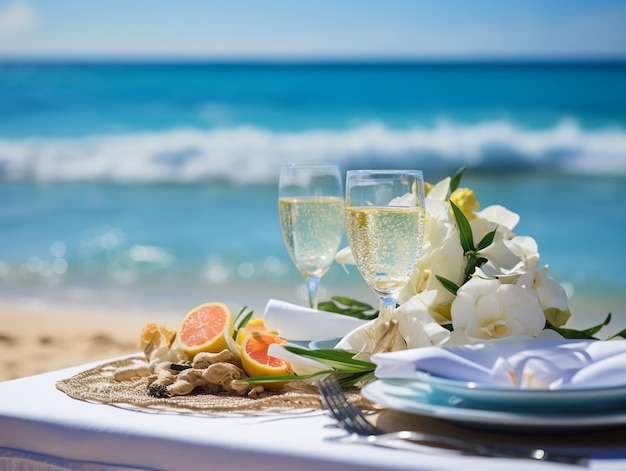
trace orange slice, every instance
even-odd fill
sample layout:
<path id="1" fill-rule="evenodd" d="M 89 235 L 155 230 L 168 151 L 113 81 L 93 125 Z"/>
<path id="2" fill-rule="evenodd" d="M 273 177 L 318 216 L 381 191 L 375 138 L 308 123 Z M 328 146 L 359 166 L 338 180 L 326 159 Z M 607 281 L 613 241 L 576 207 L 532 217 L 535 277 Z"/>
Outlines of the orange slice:
<path id="1" fill-rule="evenodd" d="M 265 331 L 266 332 L 253 332 L 246 334 L 242 342 L 242 362 L 243 368 L 248 376 L 253 377 L 287 375 L 292 373 L 291 365 L 287 362 L 277 358 L 268 355 L 268 349 L 271 344 L 285 344 L 285 340 Z M 274 382 L 263 383 L 263 387 L 271 389 L 280 389 L 288 381 L 278 381 Z"/>
<path id="2" fill-rule="evenodd" d="M 263 318 L 252 318 L 247 322 L 245 326 L 240 328 L 237 333 L 236 340 L 237 345 L 241 345 L 245 336 L 249 333 L 256 332 L 262 332 L 267 330 L 264 324 Z M 271 333 L 275 334 L 274 332 Z"/>
<path id="3" fill-rule="evenodd" d="M 200 352 L 219 352 L 226 348 L 226 341 L 224 337 L 225 329 L 231 336 L 234 330 L 232 314 L 230 310 L 225 304 L 218 302 L 211 302 L 200 305 L 194 308 L 183 318 L 178 329 L 177 339 L 181 349 L 186 353 L 192 356 Z"/>

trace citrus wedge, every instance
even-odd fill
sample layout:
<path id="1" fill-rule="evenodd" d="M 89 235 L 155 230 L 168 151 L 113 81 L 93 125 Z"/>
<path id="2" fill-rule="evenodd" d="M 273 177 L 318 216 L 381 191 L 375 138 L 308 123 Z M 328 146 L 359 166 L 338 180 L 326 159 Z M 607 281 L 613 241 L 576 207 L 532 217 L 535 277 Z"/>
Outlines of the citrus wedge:
<path id="1" fill-rule="evenodd" d="M 278 376 L 292 374 L 292 369 L 289 363 L 277 358 L 268 355 L 268 349 L 271 344 L 284 344 L 286 341 L 266 331 L 262 332 L 253 332 L 246 334 L 241 344 L 242 362 L 243 368 L 248 376 L 253 377 Z M 273 382 L 263 383 L 263 387 L 271 389 L 281 389 L 287 381 L 277 381 Z"/>
<path id="2" fill-rule="evenodd" d="M 200 305 L 194 308 L 184 317 L 179 326 L 177 334 L 177 340 L 180 347 L 184 352 L 192 356 L 200 352 L 219 352 L 226 348 L 226 341 L 224 337 L 224 332 L 227 331 L 231 336 L 234 330 L 232 314 L 230 310 L 225 304 L 218 302 L 211 302 Z"/>
<path id="3" fill-rule="evenodd" d="M 241 345 L 245 336 L 249 333 L 256 332 L 262 332 L 267 330 L 264 324 L 263 318 L 252 318 L 242 327 L 238 331 L 236 337 L 236 344 Z M 271 333 L 276 334 L 275 331 Z"/>

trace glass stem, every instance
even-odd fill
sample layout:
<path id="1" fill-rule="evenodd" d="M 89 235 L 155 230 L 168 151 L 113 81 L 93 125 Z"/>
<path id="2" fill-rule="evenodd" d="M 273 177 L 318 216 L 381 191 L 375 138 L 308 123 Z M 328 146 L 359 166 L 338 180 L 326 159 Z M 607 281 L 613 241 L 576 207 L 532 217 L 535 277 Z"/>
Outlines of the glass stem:
<path id="1" fill-rule="evenodd" d="M 320 277 L 314 276 L 306 278 L 309 298 L 309 307 L 314 308 L 312 309 L 317 309 L 318 301 L 318 290 L 320 283 Z"/>
<path id="2" fill-rule="evenodd" d="M 380 298 L 380 311 L 379 315 L 383 313 L 383 310 L 391 310 L 391 311 L 395 310 L 397 303 L 397 297 L 394 295 L 382 295 Z"/>

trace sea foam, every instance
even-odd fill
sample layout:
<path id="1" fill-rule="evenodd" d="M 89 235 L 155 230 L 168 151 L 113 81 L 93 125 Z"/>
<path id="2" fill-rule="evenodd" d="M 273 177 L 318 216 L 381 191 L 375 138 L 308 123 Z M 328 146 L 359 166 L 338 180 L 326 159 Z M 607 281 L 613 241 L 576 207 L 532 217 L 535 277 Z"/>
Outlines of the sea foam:
<path id="1" fill-rule="evenodd" d="M 434 171 L 451 171 L 463 165 L 485 171 L 547 170 L 565 173 L 611 175 L 626 175 L 626 129 L 620 127 L 597 129 L 582 128 L 575 120 L 563 120 L 551 128 L 541 129 L 522 128 L 507 121 L 494 121 L 465 125 L 442 121 L 433 127 L 414 127 L 397 130 L 377 122 L 342 130 L 317 129 L 298 132 L 284 132 L 249 126 L 205 130 L 194 128 L 177 128 L 162 132 L 145 132 L 65 138 L 0 139 L 0 179 L 15 181 L 106 181 L 130 183 L 173 182 L 180 183 L 219 180 L 240 184 L 257 184 L 274 183 L 281 164 L 292 162 L 333 162 L 341 164 L 345 169 L 390 167 L 418 168 Z"/>

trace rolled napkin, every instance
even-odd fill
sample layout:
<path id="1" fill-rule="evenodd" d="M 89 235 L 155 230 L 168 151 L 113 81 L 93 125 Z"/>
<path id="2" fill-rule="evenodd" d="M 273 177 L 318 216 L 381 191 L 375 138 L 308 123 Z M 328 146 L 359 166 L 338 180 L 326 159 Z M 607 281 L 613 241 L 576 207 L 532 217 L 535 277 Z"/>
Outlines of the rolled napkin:
<path id="1" fill-rule="evenodd" d="M 283 337 L 289 340 L 300 341 L 328 339 L 342 337 L 368 321 L 345 315 L 312 309 L 278 300 L 270 299 L 267 304 L 264 313 L 264 324 L 268 329 L 277 331 Z"/>
<path id="2" fill-rule="evenodd" d="M 378 378 L 417 379 L 419 372 L 425 372 L 443 378 L 512 387 L 554 389 L 626 386 L 626 340 L 595 341 L 584 340 L 514 338 L 498 341 L 453 347 L 427 347 L 376 354 L 370 360 L 377 365 L 375 373 Z"/>

